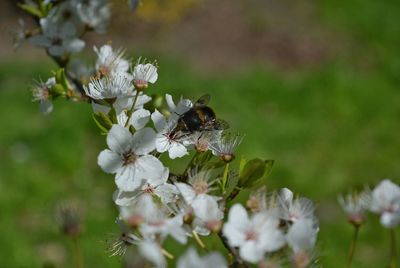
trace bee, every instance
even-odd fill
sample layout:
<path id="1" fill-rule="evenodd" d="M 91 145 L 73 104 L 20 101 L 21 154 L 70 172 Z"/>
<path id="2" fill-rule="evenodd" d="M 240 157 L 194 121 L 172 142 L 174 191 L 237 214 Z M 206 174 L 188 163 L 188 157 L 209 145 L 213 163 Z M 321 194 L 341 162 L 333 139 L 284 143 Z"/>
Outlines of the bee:
<path id="1" fill-rule="evenodd" d="M 194 103 L 193 107 L 184 113 L 180 115 L 176 126 L 172 132 L 170 136 L 174 136 L 178 133 L 189 134 L 193 133 L 197 131 L 204 132 L 202 131 L 223 130 L 229 127 L 228 123 L 221 119 L 217 119 L 215 113 L 212 108 L 207 105 L 211 98 L 208 94 L 203 96 Z"/>

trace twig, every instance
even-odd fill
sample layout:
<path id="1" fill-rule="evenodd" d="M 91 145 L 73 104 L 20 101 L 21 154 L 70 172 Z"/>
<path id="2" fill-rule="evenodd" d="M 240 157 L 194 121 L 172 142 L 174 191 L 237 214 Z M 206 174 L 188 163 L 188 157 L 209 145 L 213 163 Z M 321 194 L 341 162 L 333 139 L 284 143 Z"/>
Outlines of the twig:
<path id="1" fill-rule="evenodd" d="M 230 266 L 230 267 L 235 268 L 248 268 L 247 264 L 245 264 L 241 258 L 237 249 L 231 247 L 228 242 L 226 237 L 223 235 L 221 231 L 218 234 L 218 235 L 222 242 L 224 246 L 229 252 L 233 258 L 233 262 Z"/>

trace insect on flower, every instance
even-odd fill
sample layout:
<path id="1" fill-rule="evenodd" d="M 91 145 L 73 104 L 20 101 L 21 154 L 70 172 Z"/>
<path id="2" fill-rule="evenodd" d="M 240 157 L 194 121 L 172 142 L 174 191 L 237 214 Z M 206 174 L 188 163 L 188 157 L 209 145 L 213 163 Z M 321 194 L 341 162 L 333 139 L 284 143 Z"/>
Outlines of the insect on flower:
<path id="1" fill-rule="evenodd" d="M 189 110 L 184 113 L 180 115 L 176 126 L 170 134 L 171 137 L 182 134 L 183 135 L 191 134 L 197 131 L 204 131 L 223 130 L 229 127 L 228 123 L 223 120 L 216 118 L 216 115 L 212 108 L 207 105 L 210 99 L 210 95 L 203 95 L 199 100 L 197 100 L 194 104 Z"/>

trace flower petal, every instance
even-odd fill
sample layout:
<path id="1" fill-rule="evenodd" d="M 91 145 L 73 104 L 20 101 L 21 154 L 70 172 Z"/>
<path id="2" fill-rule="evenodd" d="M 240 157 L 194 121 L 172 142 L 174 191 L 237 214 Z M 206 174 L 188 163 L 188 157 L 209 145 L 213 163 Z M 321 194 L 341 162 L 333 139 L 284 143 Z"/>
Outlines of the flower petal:
<path id="1" fill-rule="evenodd" d="M 123 162 L 120 155 L 110 150 L 106 149 L 101 152 L 98 157 L 98 165 L 107 173 L 115 173 L 120 169 L 122 168 Z"/>
<path id="2" fill-rule="evenodd" d="M 147 124 L 150 118 L 150 113 L 148 110 L 142 109 L 138 109 L 140 110 L 137 110 L 132 114 L 130 122 L 136 130 L 141 129 Z"/>
<path id="3" fill-rule="evenodd" d="M 110 149 L 115 152 L 122 154 L 126 152 L 130 149 L 131 149 L 132 139 L 132 135 L 129 131 L 129 130 L 119 125 L 113 125 L 109 132 L 107 136 L 107 143 Z"/>
<path id="4" fill-rule="evenodd" d="M 123 166 L 117 173 L 115 182 L 116 181 L 117 186 L 120 190 L 128 192 L 133 191 L 139 188 L 142 183 L 143 178 L 140 176 L 136 166 L 131 164 L 132 165 Z"/>
<path id="5" fill-rule="evenodd" d="M 165 118 L 157 109 L 152 113 L 151 118 L 157 131 L 158 132 L 162 132 L 164 129 L 167 123 Z"/>
<path id="6" fill-rule="evenodd" d="M 133 149 L 136 155 L 145 155 L 149 153 L 155 149 L 155 142 L 156 134 L 153 129 L 149 128 L 145 128 L 138 130 L 133 136 L 132 142 L 133 146 Z"/>

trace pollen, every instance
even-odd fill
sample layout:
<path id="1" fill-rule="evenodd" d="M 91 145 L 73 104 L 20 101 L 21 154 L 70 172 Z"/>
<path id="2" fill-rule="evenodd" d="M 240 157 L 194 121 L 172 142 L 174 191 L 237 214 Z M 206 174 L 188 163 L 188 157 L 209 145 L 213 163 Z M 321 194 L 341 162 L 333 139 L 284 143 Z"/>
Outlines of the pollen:
<path id="1" fill-rule="evenodd" d="M 138 156 L 133 153 L 135 152 L 130 151 L 124 154 L 123 155 L 123 163 L 124 165 L 128 165 L 134 163 L 136 161 L 137 157 Z"/>

